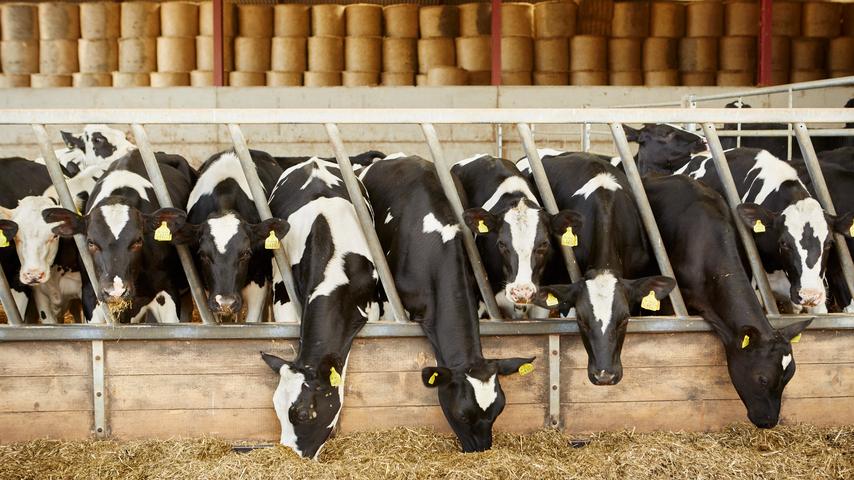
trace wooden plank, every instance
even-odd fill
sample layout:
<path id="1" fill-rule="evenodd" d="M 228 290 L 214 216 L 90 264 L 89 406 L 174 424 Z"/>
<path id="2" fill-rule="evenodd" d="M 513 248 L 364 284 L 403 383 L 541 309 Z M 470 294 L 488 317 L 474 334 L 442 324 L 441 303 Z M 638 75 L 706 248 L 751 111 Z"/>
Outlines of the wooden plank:
<path id="1" fill-rule="evenodd" d="M 76 376 L 57 376 L 55 377 L 0 377 L 0 412 L 49 412 L 72 411 L 92 411 L 92 377 Z"/>
<path id="2" fill-rule="evenodd" d="M 91 342 L 57 341 L 37 342 L 0 342 L 0 376 L 62 376 L 91 375 Z"/>
<path id="3" fill-rule="evenodd" d="M 147 410 L 115 411 L 110 416 L 110 427 L 111 435 L 119 439 L 160 438 L 158 439 L 207 435 L 229 440 L 277 441 L 280 434 L 280 424 L 272 407 L 265 409 L 245 409 Z"/>
<path id="4" fill-rule="evenodd" d="M 388 429 L 400 426 L 412 427 L 425 426 L 431 427 L 444 434 L 448 434 L 452 432 L 439 406 L 405 407 L 396 408 L 392 407 L 349 408 L 345 405 L 339 426 L 341 432 L 367 431 Z M 494 425 L 494 430 L 498 431 L 520 433 L 534 431 L 544 427 L 547 410 L 547 406 L 543 404 L 525 404 L 507 406 Z"/>
<path id="5" fill-rule="evenodd" d="M 89 437 L 93 428 L 91 412 L 28 412 L 26 413 L 0 413 L 0 443 L 7 443 L 32 440 L 40 438 L 69 439 L 83 439 Z"/>

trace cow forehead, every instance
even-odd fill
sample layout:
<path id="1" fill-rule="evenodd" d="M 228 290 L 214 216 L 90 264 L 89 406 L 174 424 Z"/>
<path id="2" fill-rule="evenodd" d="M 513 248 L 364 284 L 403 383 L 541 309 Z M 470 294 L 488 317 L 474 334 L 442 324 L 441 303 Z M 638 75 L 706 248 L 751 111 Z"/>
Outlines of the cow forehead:
<path id="1" fill-rule="evenodd" d="M 530 245 L 532 246 L 539 228 L 545 228 L 544 222 L 542 222 L 540 214 L 542 210 L 538 208 L 533 208 L 526 203 L 522 198 L 517 205 L 505 212 L 503 219 L 506 224 L 510 227 L 510 234 L 514 244 L 519 241 L 522 245 Z"/>
<path id="2" fill-rule="evenodd" d="M 121 233 L 129 223 L 130 215 L 129 206 L 121 204 L 112 204 L 99 207 L 101 215 L 108 228 L 113 235 L 114 239 L 118 239 Z"/>
<path id="3" fill-rule="evenodd" d="M 818 239 L 822 242 L 826 239 L 829 232 L 828 223 L 821 205 L 814 198 L 805 198 L 785 208 L 782 213 L 785 227 L 796 240 L 801 238 L 806 227 L 810 226 Z"/>
<path id="4" fill-rule="evenodd" d="M 530 188 L 529 184 L 523 177 L 513 175 L 508 177 L 502 181 L 490 198 L 486 200 L 482 206 L 483 209 L 490 210 L 497 205 L 500 200 L 506 195 L 514 193 L 522 194 L 527 199 L 535 204 L 539 204 Z"/>
<path id="5" fill-rule="evenodd" d="M 591 279 L 586 280 L 585 284 L 595 319 L 601 323 L 601 331 L 604 336 L 610 324 L 612 315 L 617 283 L 617 279 L 611 272 L 603 272 Z"/>
<path id="6" fill-rule="evenodd" d="M 487 380 L 483 381 L 467 374 L 465 376 L 468 383 L 472 386 L 474 393 L 476 402 L 481 409 L 481 410 L 485 411 L 494 403 L 497 398 L 496 378 L 497 374 L 491 375 Z"/>
<path id="7" fill-rule="evenodd" d="M 233 214 L 230 213 L 219 217 L 208 219 L 207 221 L 211 237 L 216 248 L 220 254 L 225 254 L 227 250 L 227 245 L 238 232 L 241 221 Z"/>

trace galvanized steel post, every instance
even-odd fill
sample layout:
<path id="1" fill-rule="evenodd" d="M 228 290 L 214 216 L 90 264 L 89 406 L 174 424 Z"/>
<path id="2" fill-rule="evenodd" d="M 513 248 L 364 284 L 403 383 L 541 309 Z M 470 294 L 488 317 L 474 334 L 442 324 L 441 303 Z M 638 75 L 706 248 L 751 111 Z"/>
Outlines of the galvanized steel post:
<path id="1" fill-rule="evenodd" d="M 14 326 L 19 326 L 23 324 L 22 319 L 4 271 L 0 267 L 0 304 L 1 302 L 6 315 L 8 324 Z"/>

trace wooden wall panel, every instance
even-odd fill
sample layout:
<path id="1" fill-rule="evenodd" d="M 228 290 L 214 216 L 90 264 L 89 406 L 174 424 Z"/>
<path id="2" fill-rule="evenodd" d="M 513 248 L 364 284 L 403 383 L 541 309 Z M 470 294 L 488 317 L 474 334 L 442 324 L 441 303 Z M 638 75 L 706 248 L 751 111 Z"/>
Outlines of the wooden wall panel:
<path id="1" fill-rule="evenodd" d="M 10 342 L 0 343 L 0 376 L 40 376 L 91 375 L 91 342 L 72 342 L 46 341 L 44 342 Z"/>
<path id="2" fill-rule="evenodd" d="M 32 412 L 6 413 L 0 413 L 0 443 L 7 443 L 31 440 L 39 438 L 68 439 L 82 439 L 90 437 L 93 430 L 93 417 L 91 412 L 77 411 L 55 412 Z"/>

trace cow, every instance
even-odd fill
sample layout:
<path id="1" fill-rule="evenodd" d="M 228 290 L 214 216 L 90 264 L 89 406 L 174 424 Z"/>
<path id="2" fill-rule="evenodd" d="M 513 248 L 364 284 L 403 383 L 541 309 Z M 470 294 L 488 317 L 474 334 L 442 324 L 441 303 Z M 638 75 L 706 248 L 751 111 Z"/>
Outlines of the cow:
<path id="1" fill-rule="evenodd" d="M 420 324 L 434 351 L 437 366 L 422 368 L 422 382 L 426 387 L 437 389 L 439 402 L 445 416 L 460 442 L 463 452 L 484 451 L 492 447 L 492 426 L 505 407 L 505 397 L 498 376 L 530 372 L 534 358 L 485 359 L 482 352 L 479 332 L 478 301 L 473 277 L 463 244 L 462 235 L 468 234 L 457 221 L 449 203 L 445 197 L 432 164 L 418 156 L 378 160 L 360 172 L 360 177 L 367 188 L 376 217 L 377 231 L 404 307 L 410 320 Z"/>
<path id="2" fill-rule="evenodd" d="M 375 150 L 370 150 L 353 156 L 350 156 L 349 159 L 354 168 L 357 169 L 371 164 L 374 160 L 383 158 L 387 155 L 379 151 Z M 302 163 L 316 157 L 310 156 L 277 156 L 273 159 L 284 169 L 286 169 L 297 164 Z M 333 157 L 322 157 L 321 160 L 332 162 L 337 160 Z"/>
<path id="3" fill-rule="evenodd" d="M 96 323 L 105 321 L 101 308 L 96 309 L 95 287 L 99 289 L 112 313 L 122 323 L 143 321 L 149 316 L 157 322 L 172 323 L 178 322 L 180 291 L 186 288 L 186 280 L 181 269 L 174 246 L 168 242 L 172 233 L 180 230 L 184 216 L 179 209 L 160 209 L 152 184 L 149 180 L 139 150 L 134 150 L 126 156 L 114 162 L 97 183 L 86 205 L 85 215 L 56 207 L 41 212 L 46 223 L 54 223 L 53 232 L 64 237 L 85 233 L 89 251 L 93 257 L 97 287 L 85 282 L 83 290 L 84 315 L 88 321 Z M 156 157 L 173 204 L 185 205 L 192 187 L 191 168 L 181 156 L 158 153 Z"/>
<path id="4" fill-rule="evenodd" d="M 771 428 L 778 423 L 783 389 L 795 374 L 795 364 L 790 343 L 808 326 L 812 319 L 793 323 L 777 330 L 772 327 L 764 313 L 739 256 L 739 246 L 728 206 L 716 191 L 686 176 L 649 175 L 644 178 L 644 186 L 686 303 L 692 313 L 697 313 L 708 322 L 723 344 L 731 381 L 746 408 L 749 420 L 759 428 Z"/>
<path id="5" fill-rule="evenodd" d="M 67 159 L 64 165 L 66 176 L 72 177 L 76 176 L 75 170 L 78 172 L 94 165 L 103 164 L 110 164 L 137 148 L 134 144 L 127 140 L 126 133 L 103 124 L 90 124 L 85 126 L 83 132 L 79 134 L 75 134 L 64 131 L 61 132 L 61 136 L 66 146 L 66 150 L 62 151 L 62 157 Z M 82 158 L 79 154 L 74 152 L 82 152 Z"/>
<path id="6" fill-rule="evenodd" d="M 272 398 L 281 426 L 280 442 L 305 458 L 316 458 L 335 427 L 340 415 L 344 397 L 344 385 L 350 349 L 355 336 L 368 320 L 375 320 L 379 313 L 377 290 L 377 274 L 364 235 L 336 164 L 316 157 L 302 162 L 296 162 L 282 173 L 270 195 L 269 202 L 273 215 L 288 222 L 290 229 L 282 242 L 289 256 L 301 306 L 300 349 L 295 359 L 288 361 L 267 353 L 262 354 L 263 359 L 279 376 L 279 384 Z M 288 296 L 280 273 L 274 264 L 273 314 L 277 322 L 292 322 L 296 320 L 294 304 Z"/>

